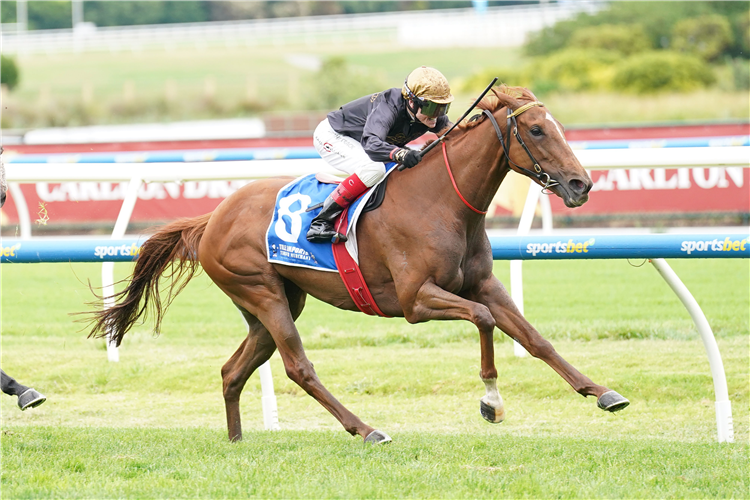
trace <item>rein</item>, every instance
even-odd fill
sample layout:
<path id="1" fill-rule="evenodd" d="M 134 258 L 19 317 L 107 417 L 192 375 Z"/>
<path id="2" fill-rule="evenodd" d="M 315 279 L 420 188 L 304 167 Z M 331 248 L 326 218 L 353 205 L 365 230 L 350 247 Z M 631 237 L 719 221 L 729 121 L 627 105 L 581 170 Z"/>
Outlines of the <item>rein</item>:
<path id="1" fill-rule="evenodd" d="M 446 167 L 453 185 L 455 191 L 459 197 L 468 208 L 477 213 L 481 215 L 487 214 L 487 211 L 482 211 L 475 208 L 464 198 L 460 192 L 455 180 L 450 166 L 448 161 L 447 154 L 446 146 L 445 142 L 442 142 L 442 149 Z"/>
<path id="2" fill-rule="evenodd" d="M 508 135 L 507 140 L 504 139 L 502 132 L 493 114 L 486 109 L 482 112 L 488 117 L 492 124 L 508 161 L 526 175 L 537 180 L 543 189 L 542 193 L 549 194 L 549 188 L 560 184 L 554 180 L 545 172 L 544 172 L 523 140 L 519 132 L 516 117 L 531 108 L 537 106 L 544 106 L 540 101 L 534 101 L 526 104 L 513 111 L 508 108 L 507 113 L 506 131 Z M 529 157 L 533 164 L 534 171 L 528 169 L 519 165 L 511 160 L 509 152 L 510 142 L 511 126 L 514 135 Z"/>

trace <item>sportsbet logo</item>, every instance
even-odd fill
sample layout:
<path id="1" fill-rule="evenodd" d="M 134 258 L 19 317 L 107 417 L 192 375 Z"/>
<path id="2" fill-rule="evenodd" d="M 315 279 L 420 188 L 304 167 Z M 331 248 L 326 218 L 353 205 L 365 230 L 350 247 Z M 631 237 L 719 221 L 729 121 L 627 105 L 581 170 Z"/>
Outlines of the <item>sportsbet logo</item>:
<path id="1" fill-rule="evenodd" d="M 16 251 L 21 248 L 21 244 L 20 243 L 15 245 L 6 247 L 7 246 L 4 246 L 0 247 L 0 255 L 4 256 L 5 257 L 16 257 Z"/>
<path id="2" fill-rule="evenodd" d="M 139 255 L 140 251 L 140 247 L 134 243 L 129 246 L 124 244 L 119 246 L 95 246 L 95 256 L 103 259 L 107 256 L 129 256 L 134 257 Z"/>
<path id="3" fill-rule="evenodd" d="M 727 237 L 723 240 L 718 239 L 710 240 L 687 240 L 682 242 L 680 251 L 685 252 L 689 255 L 693 252 L 718 251 L 729 252 L 736 251 L 738 252 L 745 251 L 749 242 L 750 238 L 738 239 L 734 239 L 730 237 Z"/>
<path id="4" fill-rule="evenodd" d="M 588 253 L 589 248 L 595 244 L 595 238 L 592 238 L 585 242 L 575 242 L 571 239 L 567 242 L 561 241 L 550 243 L 529 243 L 527 246 L 526 251 L 533 256 L 537 256 L 537 254 L 565 253 L 569 254 L 574 253 Z"/>

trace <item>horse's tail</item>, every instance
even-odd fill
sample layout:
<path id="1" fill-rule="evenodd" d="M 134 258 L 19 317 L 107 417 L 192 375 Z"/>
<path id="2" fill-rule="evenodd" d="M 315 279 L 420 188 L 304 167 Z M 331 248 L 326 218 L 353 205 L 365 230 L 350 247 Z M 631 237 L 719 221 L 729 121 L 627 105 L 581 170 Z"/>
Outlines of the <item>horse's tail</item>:
<path id="1" fill-rule="evenodd" d="M 110 297 L 98 297 L 103 300 L 114 300 L 115 304 L 92 313 L 92 329 L 88 337 L 109 337 L 112 342 L 119 346 L 125 333 L 141 318 L 145 319 L 151 308 L 155 314 L 154 332 L 159 332 L 162 319 L 174 298 L 199 270 L 198 247 L 212 213 L 210 213 L 194 218 L 180 219 L 165 226 L 155 233 L 142 245 L 134 271 L 126 288 Z M 166 301 L 162 302 L 160 294 L 159 281 L 163 274 L 170 280 Z"/>

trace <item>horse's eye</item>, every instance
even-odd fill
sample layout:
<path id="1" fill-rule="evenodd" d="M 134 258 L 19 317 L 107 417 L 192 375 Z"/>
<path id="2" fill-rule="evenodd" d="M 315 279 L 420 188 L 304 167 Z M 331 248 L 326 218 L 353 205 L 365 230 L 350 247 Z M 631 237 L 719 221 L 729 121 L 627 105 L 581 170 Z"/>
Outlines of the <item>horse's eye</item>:
<path id="1" fill-rule="evenodd" d="M 537 126 L 535 126 L 530 129 L 531 134 L 538 137 L 543 135 L 543 132 L 541 128 Z"/>

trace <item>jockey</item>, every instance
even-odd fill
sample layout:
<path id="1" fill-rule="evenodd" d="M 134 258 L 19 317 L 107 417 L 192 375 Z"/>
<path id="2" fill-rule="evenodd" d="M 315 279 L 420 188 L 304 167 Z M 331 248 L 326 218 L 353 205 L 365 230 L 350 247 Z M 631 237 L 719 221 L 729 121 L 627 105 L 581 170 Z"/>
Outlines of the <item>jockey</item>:
<path id="1" fill-rule="evenodd" d="M 322 210 L 313 220 L 306 238 L 313 243 L 346 241 L 346 237 L 335 230 L 334 221 L 352 201 L 384 178 L 386 172 L 385 162 L 397 162 L 411 169 L 421 161 L 421 153 L 404 146 L 429 131 L 436 133 L 452 125 L 446 114 L 453 99 L 447 79 L 436 69 L 423 66 L 411 72 L 406 79 L 402 88 L 393 88 L 357 99 L 332 112 L 317 126 L 313 137 L 315 147 L 323 159 L 333 167 L 350 174 L 323 203 Z"/>

